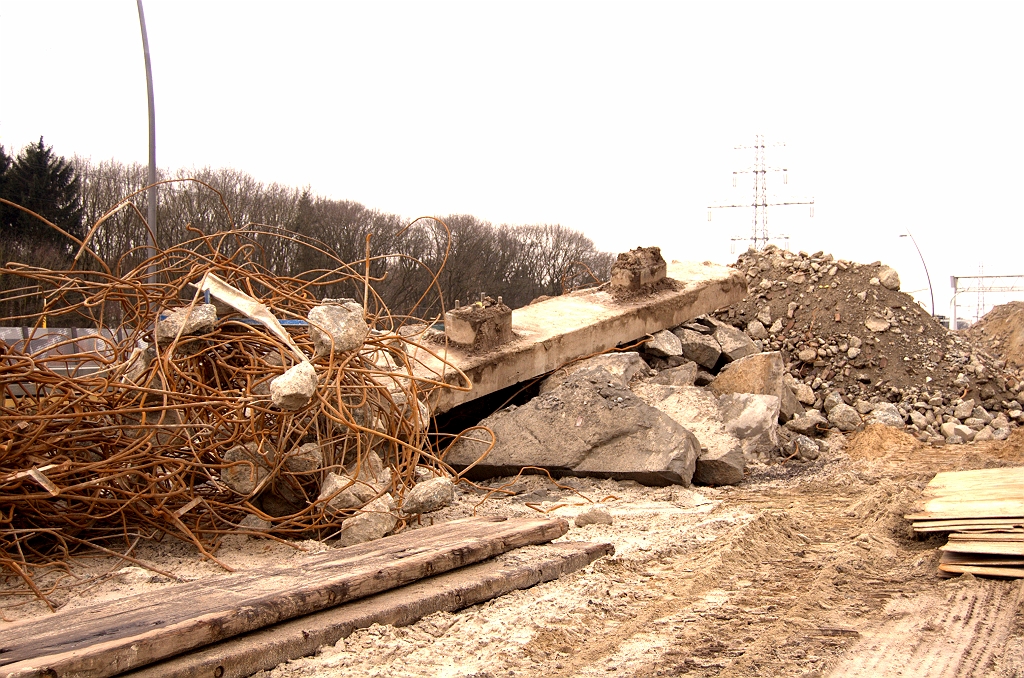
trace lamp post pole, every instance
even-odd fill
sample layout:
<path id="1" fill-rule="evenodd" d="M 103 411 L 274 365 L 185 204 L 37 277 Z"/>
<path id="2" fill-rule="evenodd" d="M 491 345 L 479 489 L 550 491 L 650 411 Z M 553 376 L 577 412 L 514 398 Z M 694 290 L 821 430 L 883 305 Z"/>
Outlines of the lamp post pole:
<path id="1" fill-rule="evenodd" d="M 909 237 L 911 240 L 920 258 L 925 271 L 929 289 L 931 301 L 931 314 L 933 318 L 935 315 L 934 294 L 930 277 L 924 258 L 914 238 L 908 228 L 906 233 L 899 236 L 900 237 Z"/>
<path id="2" fill-rule="evenodd" d="M 142 0 L 137 0 L 137 4 L 143 44 L 147 84 L 149 125 L 149 140 L 148 195 L 147 199 L 148 207 L 148 230 L 147 243 L 150 257 L 155 257 L 156 253 L 157 212 L 156 162 L 155 158 L 156 152 L 155 109 L 152 73 L 149 45 L 143 9 Z M 149 283 L 155 282 L 157 273 L 155 264 L 151 263 L 149 269 Z"/>

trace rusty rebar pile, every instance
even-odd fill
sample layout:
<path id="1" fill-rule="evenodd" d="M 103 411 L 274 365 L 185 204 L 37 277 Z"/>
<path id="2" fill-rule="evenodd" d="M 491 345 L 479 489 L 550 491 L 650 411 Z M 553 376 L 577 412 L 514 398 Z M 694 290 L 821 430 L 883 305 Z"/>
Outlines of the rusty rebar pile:
<path id="1" fill-rule="evenodd" d="M 9 263 L 0 274 L 18 277 L 25 285 L 5 298 L 34 301 L 40 310 L 4 322 L 28 327 L 30 336 L 44 336 L 47 320 L 73 318 L 77 327 L 93 331 L 87 340 L 68 338 L 41 348 L 28 340 L 0 343 L 0 564 L 41 597 L 32 573 L 60 568 L 85 545 L 124 553 L 133 539 L 170 535 L 193 543 L 211 559 L 222 537 L 251 515 L 271 523 L 273 534 L 283 537 L 331 534 L 358 506 L 338 509 L 320 490 L 328 473 L 342 474 L 349 485 L 358 481 L 363 465 L 390 468 L 389 490 L 396 498 L 410 485 L 418 465 L 443 471 L 428 442 L 430 392 L 450 386 L 443 376 L 413 369 L 416 350 L 437 353 L 438 347 L 420 343 L 373 293 L 368 262 L 344 263 L 299 279 L 276 277 L 257 263 L 256 238 L 287 237 L 298 247 L 317 247 L 272 229 L 250 226 L 160 251 L 130 271 L 98 261 L 84 244 L 71 270 L 53 271 Z M 307 317 L 325 291 L 342 283 L 353 284 L 369 298 L 363 306 L 369 334 L 357 349 L 316 356 Z M 210 274 L 263 304 L 276 319 L 285 321 L 290 343 L 233 308 L 219 306 L 212 328 L 161 339 L 154 328 L 176 308 L 191 312 L 208 301 L 197 286 Z M 316 391 L 309 404 L 291 411 L 273 405 L 269 384 L 307 355 L 316 373 Z"/>

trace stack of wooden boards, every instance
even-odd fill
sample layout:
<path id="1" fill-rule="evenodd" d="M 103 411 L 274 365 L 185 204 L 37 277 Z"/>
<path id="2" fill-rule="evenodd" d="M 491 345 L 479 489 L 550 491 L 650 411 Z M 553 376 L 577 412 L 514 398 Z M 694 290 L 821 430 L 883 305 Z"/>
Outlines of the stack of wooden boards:
<path id="1" fill-rule="evenodd" d="M 948 543 L 941 547 L 940 572 L 953 574 L 968 573 L 991 576 L 1024 578 L 1024 467 L 938 473 L 923 491 L 924 511 L 904 516 L 912 521 L 914 531 L 920 533 L 949 532 Z"/>
<path id="2" fill-rule="evenodd" d="M 11 678 L 66 676 L 101 678 L 128 673 L 134 678 L 239 678 L 313 652 L 373 623 L 403 625 L 437 611 L 454 611 L 518 589 L 557 578 L 613 552 L 611 545 L 579 542 L 546 543 L 567 533 L 567 521 L 551 517 L 510 520 L 480 516 L 408 531 L 375 541 L 306 557 L 285 565 L 225 575 L 174 585 L 114 601 L 96 603 L 4 627 L 0 649 L 0 677 Z"/>

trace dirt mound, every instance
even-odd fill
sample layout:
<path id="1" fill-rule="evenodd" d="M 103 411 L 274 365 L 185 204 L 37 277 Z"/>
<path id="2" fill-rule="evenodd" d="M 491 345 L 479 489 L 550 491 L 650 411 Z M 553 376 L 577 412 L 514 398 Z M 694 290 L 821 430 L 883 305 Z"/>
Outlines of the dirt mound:
<path id="1" fill-rule="evenodd" d="M 977 345 L 982 346 L 994 356 L 1005 360 L 1008 364 L 1018 367 L 1024 367 L 1024 301 L 1015 301 L 1004 305 L 996 306 L 977 323 L 966 331 L 966 335 Z"/>
<path id="2" fill-rule="evenodd" d="M 852 459 L 873 459 L 881 457 L 890 457 L 895 453 L 906 455 L 922 447 L 922 443 L 910 435 L 898 429 L 880 424 L 870 424 L 862 431 L 856 432 L 850 436 L 844 449 Z"/>
<path id="3" fill-rule="evenodd" d="M 927 403 L 941 420 L 944 409 L 969 398 L 992 412 L 1017 411 L 1023 398 L 1022 371 L 975 346 L 971 335 L 959 335 L 942 327 L 908 295 L 900 291 L 897 272 L 879 262 L 862 264 L 836 259 L 828 253 L 794 253 L 770 246 L 759 252 L 749 251 L 741 255 L 733 266 L 746 274 L 749 295 L 739 303 L 716 312 L 717 317 L 745 330 L 766 351 L 782 351 L 790 374 L 813 389 L 818 410 L 829 392 L 839 391 L 848 403 L 888 401 L 897 404 L 904 414 Z"/>

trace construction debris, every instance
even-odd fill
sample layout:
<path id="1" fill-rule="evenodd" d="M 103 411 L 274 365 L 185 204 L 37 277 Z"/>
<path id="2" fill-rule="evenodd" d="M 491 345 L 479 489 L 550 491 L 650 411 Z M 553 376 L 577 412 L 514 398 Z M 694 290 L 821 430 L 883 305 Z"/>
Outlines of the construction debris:
<path id="1" fill-rule="evenodd" d="M 26 594 L 46 597 L 32 573 L 47 571 L 89 546 L 119 552 L 130 546 L 131 535 L 170 535 L 191 543 L 212 560 L 223 537 L 247 529 L 249 519 L 269 522 L 273 537 L 353 535 L 360 522 L 396 524 L 401 497 L 414 483 L 418 467 L 433 476 L 451 473 L 437 462 L 428 438 L 429 402 L 441 391 L 470 388 L 461 373 L 441 358 L 431 357 L 431 367 L 417 364 L 418 337 L 402 331 L 405 318 L 394 319 L 372 296 L 367 309 L 349 299 L 319 299 L 338 289 L 372 290 L 371 283 L 342 262 L 313 281 L 277 278 L 249 257 L 256 251 L 248 245 L 224 255 L 225 240 L 292 236 L 253 227 L 195 239 L 126 270 L 94 260 L 94 270 L 53 271 L 9 264 L 0 273 L 23 280 L 22 295 L 39 310 L 23 319 L 27 326 L 0 344 L 0 524 L 0 562 L 24 582 Z M 369 482 L 364 476 L 370 465 L 378 467 Z M 92 329 L 51 328 L 58 323 Z"/>
<path id="2" fill-rule="evenodd" d="M 923 490 L 924 510 L 904 517 L 912 521 L 914 532 L 950 532 L 948 543 L 942 547 L 939 570 L 948 573 L 966 573 L 1004 577 L 1024 578 L 1024 467 L 938 473 Z"/>

